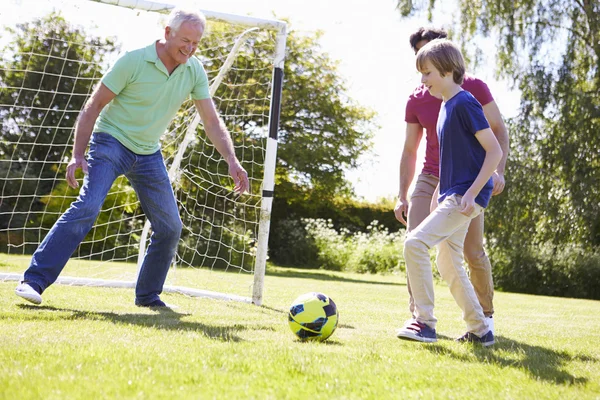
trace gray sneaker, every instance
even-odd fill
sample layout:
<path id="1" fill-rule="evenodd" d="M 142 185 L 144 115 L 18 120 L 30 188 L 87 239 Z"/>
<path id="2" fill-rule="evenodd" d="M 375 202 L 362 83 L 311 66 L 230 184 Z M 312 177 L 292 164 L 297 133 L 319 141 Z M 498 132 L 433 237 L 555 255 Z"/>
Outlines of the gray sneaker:
<path id="1" fill-rule="evenodd" d="M 41 295 L 28 284 L 22 281 L 17 287 L 15 291 L 16 295 L 34 304 L 38 305 L 42 303 L 42 299 Z"/>

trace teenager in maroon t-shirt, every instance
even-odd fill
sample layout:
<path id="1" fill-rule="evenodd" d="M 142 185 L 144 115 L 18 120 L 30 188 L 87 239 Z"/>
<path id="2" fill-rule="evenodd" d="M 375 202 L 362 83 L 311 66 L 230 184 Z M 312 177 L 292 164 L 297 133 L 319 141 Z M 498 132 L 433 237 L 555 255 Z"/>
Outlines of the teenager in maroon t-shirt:
<path id="1" fill-rule="evenodd" d="M 411 231 L 429 215 L 432 199 L 439 181 L 439 148 L 436 129 L 437 119 L 442 100 L 432 96 L 424 85 L 419 85 L 411 95 L 407 101 L 405 120 L 407 125 L 405 142 L 400 164 L 400 189 L 397 203 L 394 211 L 397 219 L 407 226 L 407 230 Z M 471 221 L 464 245 L 464 255 L 470 271 L 469 275 L 485 315 L 488 319 L 493 331 L 493 282 L 490 262 L 483 248 L 484 213 Z M 508 153 L 508 134 L 498 108 L 487 86 L 482 80 L 466 75 L 462 87 L 473 95 L 483 107 L 484 113 L 503 151 L 503 157 L 493 177 L 494 186 L 493 195 L 501 193 L 504 188 L 504 170 Z M 411 48 L 416 52 L 431 40 L 448 37 L 444 30 L 421 28 L 410 37 Z M 408 190 L 415 175 L 417 152 L 424 130 L 426 135 L 426 144 L 425 163 L 408 202 Z M 410 312 L 414 312 L 414 304 L 409 281 L 407 282 Z"/>

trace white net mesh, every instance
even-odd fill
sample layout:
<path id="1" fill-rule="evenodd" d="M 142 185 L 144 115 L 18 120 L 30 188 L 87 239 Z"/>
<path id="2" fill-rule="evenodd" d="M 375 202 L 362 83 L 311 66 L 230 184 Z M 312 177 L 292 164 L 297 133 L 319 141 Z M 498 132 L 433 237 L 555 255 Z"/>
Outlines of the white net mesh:
<path id="1" fill-rule="evenodd" d="M 75 120 L 94 87 L 121 51 L 145 46 L 162 37 L 165 15 L 157 12 L 135 10 L 104 4 L 67 0 L 59 2 L 36 2 L 37 8 L 46 3 L 47 8 L 23 24 L 8 26 L 10 30 L 2 34 L 0 68 L 0 252 L 12 255 L 29 255 L 35 250 L 53 224 L 77 196 L 77 191 L 69 188 L 64 179 L 66 166 L 71 154 Z M 249 174 L 252 193 L 237 197 L 232 191 L 233 185 L 225 162 L 205 135 L 201 123 L 193 131 L 193 140 L 182 153 L 180 166 L 171 166 L 197 114 L 191 100 L 184 103 L 163 137 L 162 148 L 167 168 L 171 168 L 175 192 L 184 226 L 176 259 L 166 284 L 229 292 L 243 296 L 250 295 L 258 232 L 274 58 L 276 31 L 210 19 L 196 56 L 203 62 L 208 74 L 214 101 L 232 136 L 238 157 Z M 126 281 L 135 281 L 136 266 L 145 219 L 135 193 L 125 178 L 121 176 L 114 184 L 94 226 L 74 254 L 63 275 Z M 230 67 L 222 68 L 228 56 L 233 60 Z M 227 272 L 242 272 L 236 278 Z M 27 1 L 21 1 L 19 7 L 27 7 Z"/>

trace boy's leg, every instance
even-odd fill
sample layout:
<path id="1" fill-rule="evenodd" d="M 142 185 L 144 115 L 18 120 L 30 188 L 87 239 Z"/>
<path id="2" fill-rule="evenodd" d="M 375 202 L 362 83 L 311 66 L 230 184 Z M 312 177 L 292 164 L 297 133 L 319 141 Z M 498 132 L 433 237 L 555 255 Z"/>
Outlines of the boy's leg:
<path id="1" fill-rule="evenodd" d="M 466 219 L 463 225 L 445 240 L 438 244 L 437 263 L 442 278 L 446 281 L 455 300 L 463 312 L 463 317 L 467 324 L 467 330 L 479 336 L 485 335 L 489 330 L 484 317 L 483 312 L 471 283 L 462 265 L 463 259 L 463 244 L 470 219 L 459 212 L 460 203 L 458 203 L 454 209 L 449 211 L 457 216 L 449 216 L 449 218 Z M 473 213 L 479 213 L 482 207 L 476 206 L 477 210 Z"/>
<path id="2" fill-rule="evenodd" d="M 469 276 L 480 304 L 486 317 L 491 317 L 494 312 L 493 304 L 494 288 L 491 264 L 483 246 L 484 218 L 484 211 L 472 220 L 469 226 L 464 243 L 464 256 L 469 268 L 470 274 Z"/>
<path id="3" fill-rule="evenodd" d="M 404 245 L 404 252 L 408 275 L 410 280 L 415 303 L 415 310 L 414 315 L 416 320 L 429 326 L 434 329 L 437 321 L 433 314 L 434 300 L 433 278 L 428 250 L 452 235 L 461 228 L 465 231 L 470 218 L 454 211 L 458 209 L 456 195 L 447 198 L 413 231 L 408 235 Z"/>
<path id="4" fill-rule="evenodd" d="M 39 286 L 40 294 L 57 279 L 70 257 L 92 227 L 109 190 L 119 173 L 113 161 L 119 158 L 119 149 L 104 136 L 94 134 L 90 143 L 90 151 L 88 157 L 88 175 L 84 176 L 83 184 L 78 197 L 61 217 L 55 223 L 33 255 L 30 266 L 24 273 L 24 281 Z"/>
<path id="5" fill-rule="evenodd" d="M 439 181 L 438 177 L 428 174 L 419 174 L 415 187 L 411 195 L 408 213 L 407 228 L 407 233 L 413 231 L 430 213 L 430 207 L 432 196 Z M 414 317 L 414 299 L 412 293 L 410 280 L 407 274 L 407 287 L 409 295 L 409 310 Z"/>
<path id="6" fill-rule="evenodd" d="M 126 174 L 127 177 L 136 191 L 144 212 L 151 223 L 152 231 L 150 242 L 143 260 L 136 286 L 136 305 L 147 305 L 159 300 L 159 295 L 162 291 L 170 265 L 176 252 L 182 228 L 182 224 L 171 183 L 160 151 L 151 155 L 143 156 L 137 156 L 137 161 L 134 168 Z"/>

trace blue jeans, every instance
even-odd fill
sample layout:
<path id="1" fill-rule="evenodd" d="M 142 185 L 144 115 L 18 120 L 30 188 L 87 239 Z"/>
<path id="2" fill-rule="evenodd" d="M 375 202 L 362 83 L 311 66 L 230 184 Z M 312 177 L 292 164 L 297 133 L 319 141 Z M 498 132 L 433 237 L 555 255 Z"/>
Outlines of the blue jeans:
<path id="1" fill-rule="evenodd" d="M 171 262 L 176 252 L 182 228 L 182 224 L 168 174 L 160 151 L 150 155 L 137 155 L 122 145 L 117 139 L 106 133 L 94 133 L 91 138 L 88 160 L 88 173 L 85 177 L 78 197 L 57 221 L 33 255 L 31 263 L 24 275 L 24 280 L 38 284 L 43 291 L 56 280 L 71 256 L 93 226 L 112 184 L 121 175 L 125 175 L 136 192 L 144 212 L 152 225 L 152 233 L 137 281 L 135 293 L 135 304 L 144 305 L 159 299 Z"/>

